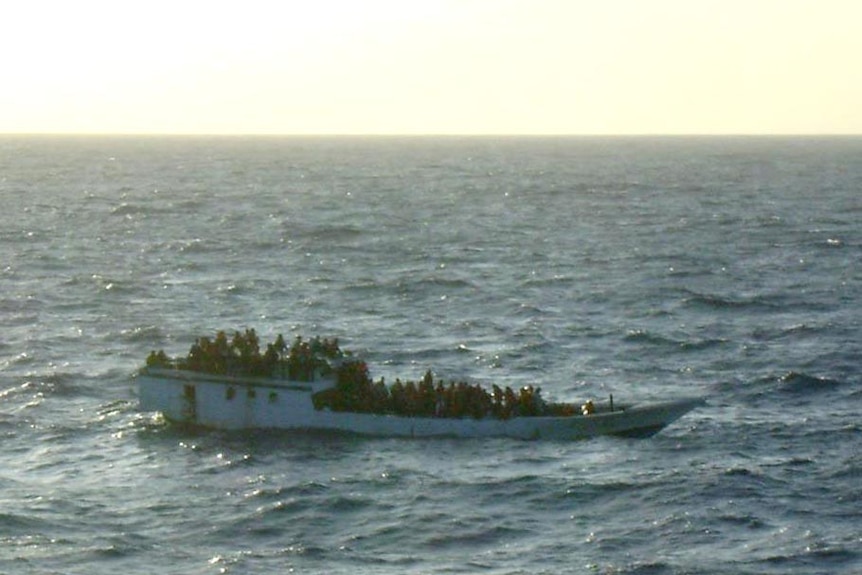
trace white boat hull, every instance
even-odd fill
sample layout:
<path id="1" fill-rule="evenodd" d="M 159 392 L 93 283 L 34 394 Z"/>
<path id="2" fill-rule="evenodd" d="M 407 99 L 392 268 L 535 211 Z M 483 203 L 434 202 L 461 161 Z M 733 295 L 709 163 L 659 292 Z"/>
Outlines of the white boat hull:
<path id="1" fill-rule="evenodd" d="M 168 420 L 220 429 L 274 429 L 319 430 L 388 437 L 505 437 L 524 439 L 580 439 L 603 435 L 614 435 L 644 437 L 652 435 L 704 402 L 701 398 L 688 398 L 637 406 L 620 407 L 614 410 L 600 408 L 592 415 L 515 417 L 505 420 L 488 417 L 482 419 L 462 418 L 410 417 L 378 414 L 337 412 L 315 409 L 312 402 L 312 394 L 329 386 L 327 382 L 311 383 L 252 378 L 226 377 L 181 370 L 149 368 L 141 371 L 138 377 L 141 408 L 145 411 L 160 411 Z"/>

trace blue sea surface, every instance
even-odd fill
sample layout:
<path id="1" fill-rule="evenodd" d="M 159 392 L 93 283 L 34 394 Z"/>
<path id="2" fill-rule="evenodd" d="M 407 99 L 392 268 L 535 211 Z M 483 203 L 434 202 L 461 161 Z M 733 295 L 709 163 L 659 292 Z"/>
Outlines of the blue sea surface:
<path id="1" fill-rule="evenodd" d="M 0 149 L 0 574 L 430 573 L 837 574 L 862 572 L 862 306 L 862 138 L 695 138 L 97 137 L 1 136 Z M 605 438 L 574 442 L 491 440 L 411 440 L 265 431 L 225 432 L 175 427 L 138 408 L 135 373 L 152 349 L 182 356 L 198 336 L 254 327 L 266 342 L 278 334 L 333 337 L 368 361 L 374 377 L 417 379 L 429 368 L 442 378 L 511 386 L 538 385 L 547 399 L 581 402 L 592 397 L 630 403 L 702 394 L 709 402 L 649 440 Z"/>

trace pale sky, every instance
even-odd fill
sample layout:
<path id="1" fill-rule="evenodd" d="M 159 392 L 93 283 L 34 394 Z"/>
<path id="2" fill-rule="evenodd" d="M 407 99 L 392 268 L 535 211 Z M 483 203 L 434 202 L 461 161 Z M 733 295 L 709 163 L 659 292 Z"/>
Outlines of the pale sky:
<path id="1" fill-rule="evenodd" d="M 862 134 L 862 0 L 277 0 L 11 0 L 0 5 L 0 133 L 341 134 Z"/>

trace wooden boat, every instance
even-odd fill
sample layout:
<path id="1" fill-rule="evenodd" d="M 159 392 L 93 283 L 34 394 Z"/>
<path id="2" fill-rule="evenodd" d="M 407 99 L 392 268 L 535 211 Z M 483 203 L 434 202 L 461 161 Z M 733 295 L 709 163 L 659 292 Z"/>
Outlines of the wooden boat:
<path id="1" fill-rule="evenodd" d="M 141 408 L 146 411 L 159 411 L 170 421 L 187 423 L 221 429 L 248 429 L 261 428 L 334 431 L 374 436 L 405 437 L 509 437 L 523 439 L 579 439 L 602 435 L 649 437 L 703 403 L 701 398 L 688 398 L 638 405 L 597 405 L 590 414 L 555 415 L 515 416 L 504 419 L 488 416 L 478 419 L 472 417 L 452 418 L 335 411 L 315 408 L 312 399 L 313 394 L 333 386 L 331 380 L 310 383 L 247 377 L 220 376 L 176 369 L 143 368 L 138 375 Z"/>
<path id="2" fill-rule="evenodd" d="M 195 345 L 188 361 L 167 359 L 154 353 L 137 375 L 140 405 L 144 411 L 159 411 L 170 421 L 221 429 L 278 429 L 340 432 L 383 437 L 500 437 L 569 440 L 605 435 L 649 437 L 705 402 L 700 398 L 682 398 L 640 405 L 613 405 L 613 397 L 608 403 L 559 404 L 524 406 L 524 394 L 517 398 L 507 389 L 508 398 L 492 398 L 491 394 L 473 389 L 483 403 L 469 415 L 462 411 L 459 416 L 450 415 L 438 405 L 435 413 L 418 409 L 406 412 L 394 408 L 391 399 L 375 407 L 371 401 L 338 402 L 333 399 L 348 386 L 355 395 L 372 395 L 374 388 L 367 376 L 365 364 L 345 357 L 335 345 L 325 354 L 298 338 L 288 357 L 279 360 L 269 348 L 270 362 L 265 369 L 256 368 L 250 373 L 213 373 L 189 368 L 195 356 Z M 235 361 L 241 355 L 222 343 L 221 356 Z M 305 356 L 303 373 L 297 375 L 297 358 Z M 360 373 L 360 378 L 346 381 L 343 373 Z M 540 397 L 529 388 L 532 405 Z M 202 337 L 203 348 L 214 344 Z M 215 342 L 226 340 L 221 331 Z M 255 357 L 255 353 L 246 353 L 244 357 Z M 438 384 L 438 396 L 443 388 Z"/>

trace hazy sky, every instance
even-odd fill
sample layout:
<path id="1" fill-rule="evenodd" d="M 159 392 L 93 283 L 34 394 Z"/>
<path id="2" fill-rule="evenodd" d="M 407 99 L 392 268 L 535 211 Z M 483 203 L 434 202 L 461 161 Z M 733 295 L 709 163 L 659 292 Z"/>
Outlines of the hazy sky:
<path id="1" fill-rule="evenodd" d="M 862 133 L 862 0 L 234 0 L 25 0 L 4 2 L 0 11 L 0 133 L 67 132 L 149 133 L 388 134 L 547 134 Z"/>

